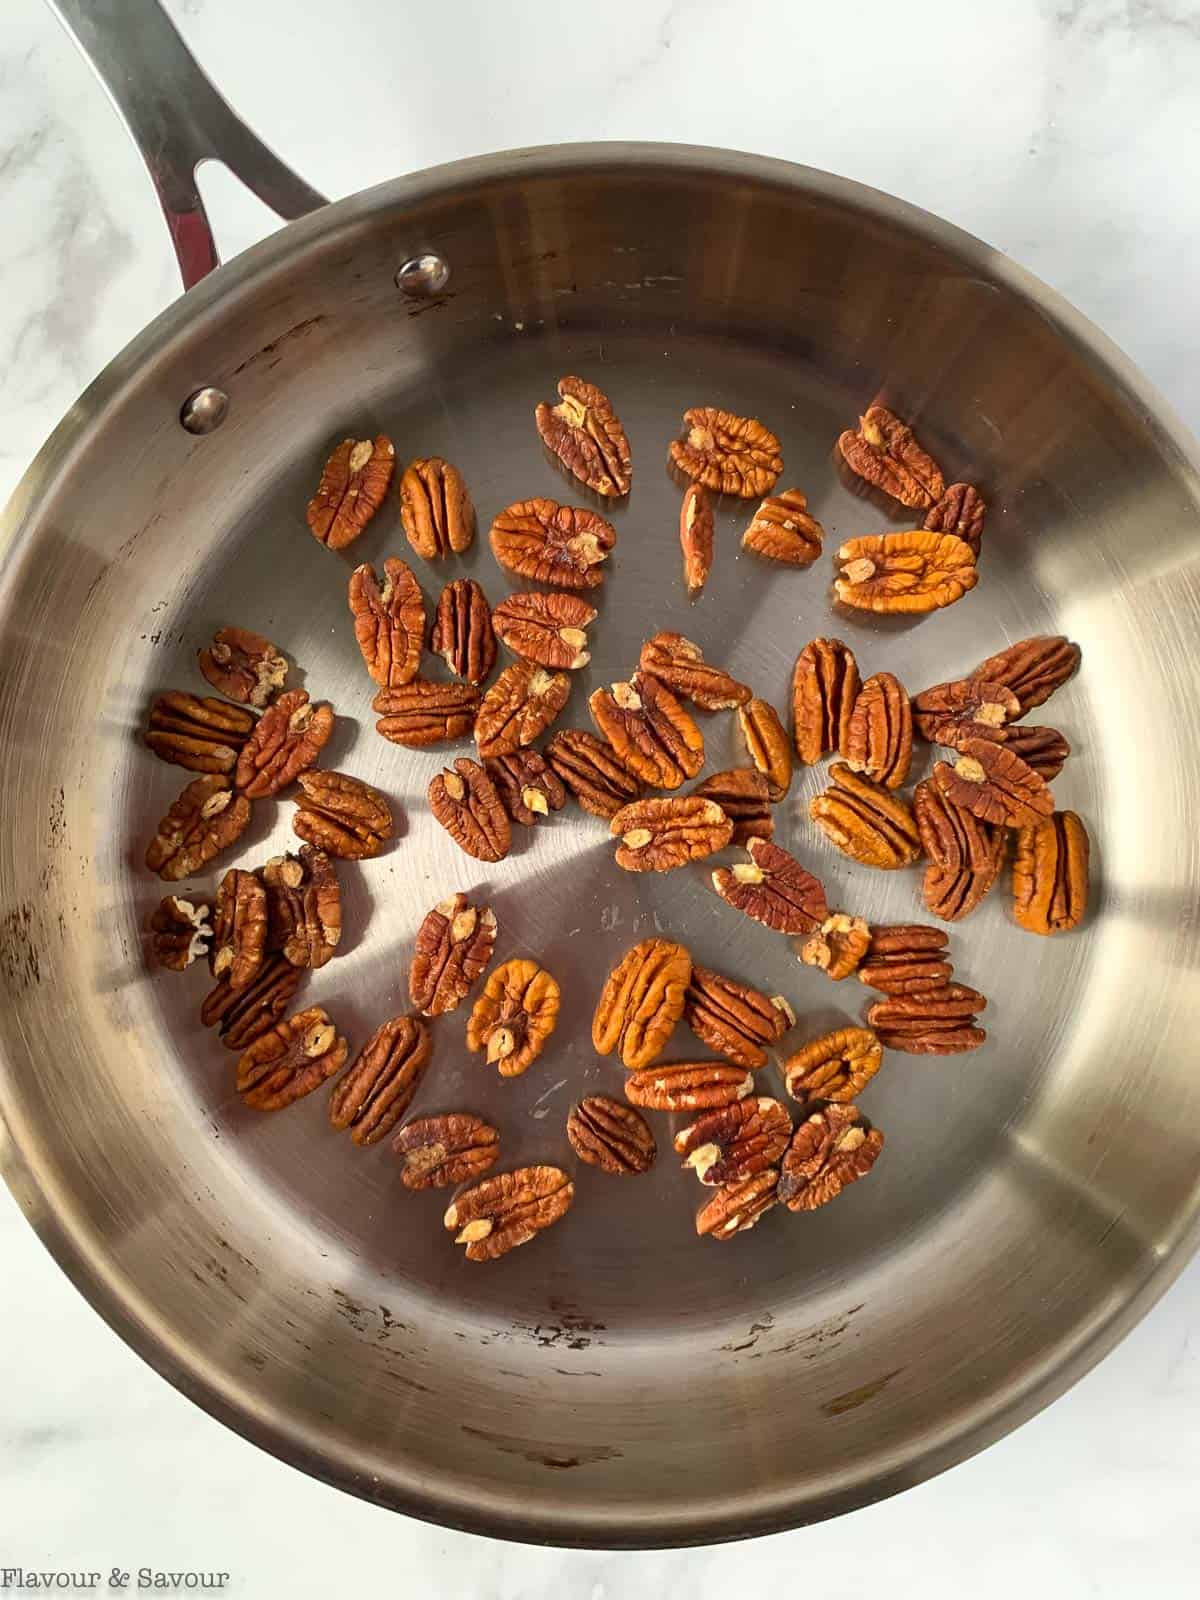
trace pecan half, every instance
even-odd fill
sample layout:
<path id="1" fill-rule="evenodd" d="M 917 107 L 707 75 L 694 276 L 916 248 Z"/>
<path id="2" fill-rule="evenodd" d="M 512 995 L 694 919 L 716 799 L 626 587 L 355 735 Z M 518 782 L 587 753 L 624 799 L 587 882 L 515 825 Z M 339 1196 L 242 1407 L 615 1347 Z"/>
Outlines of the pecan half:
<path id="1" fill-rule="evenodd" d="M 211 645 L 198 651 L 199 669 L 207 682 L 221 694 L 232 700 L 260 709 L 266 706 L 284 686 L 288 672 L 287 660 L 268 638 L 247 630 L 227 625 L 216 632 Z"/>
<path id="2" fill-rule="evenodd" d="M 465 1035 L 468 1048 L 474 1052 L 485 1051 L 487 1063 L 496 1065 L 502 1077 L 521 1076 L 539 1056 L 556 1027 L 561 1001 L 560 987 L 551 975 L 531 959 L 513 959 L 494 969 L 472 1010 Z"/>
<path id="3" fill-rule="evenodd" d="M 406 562 L 390 556 L 384 562 L 385 581 L 381 589 L 374 567 L 365 563 L 356 568 L 349 579 L 348 604 L 354 619 L 354 629 L 360 652 L 372 680 L 386 689 L 410 683 L 419 671 L 425 626 L 425 611 L 421 588 Z"/>
<path id="4" fill-rule="evenodd" d="M 565 729 L 554 734 L 545 747 L 545 759 L 552 770 L 574 796 L 583 809 L 594 815 L 609 819 L 626 804 L 641 795 L 643 784 L 626 766 L 608 742 L 587 730 Z"/>
<path id="5" fill-rule="evenodd" d="M 394 446 L 382 433 L 373 440 L 344 440 L 331 454 L 322 473 L 318 488 L 307 508 L 308 526 L 319 542 L 334 551 L 344 548 L 360 535 L 383 502 L 391 482 L 395 464 Z"/>
<path id="6" fill-rule="evenodd" d="M 907 507 L 922 510 L 934 506 L 944 492 L 944 476 L 937 465 L 918 443 L 910 427 L 884 406 L 871 406 L 860 418 L 858 430 L 845 430 L 837 441 L 839 452 L 852 471 L 867 482 Z"/>
<path id="7" fill-rule="evenodd" d="M 666 1063 L 630 1072 L 625 1081 L 626 1095 L 633 1104 L 648 1109 L 667 1112 L 702 1111 L 730 1105 L 752 1093 L 754 1085 L 753 1073 L 737 1066 L 715 1061 Z"/>
<path id="8" fill-rule="evenodd" d="M 929 911 L 947 921 L 959 921 L 976 909 L 996 881 L 1004 862 L 1008 842 L 1004 830 L 979 819 L 950 801 L 927 780 L 916 786 L 913 798 L 913 809 L 923 849 L 932 864 L 924 875 L 923 898 Z"/>
<path id="9" fill-rule="evenodd" d="M 335 857 L 354 860 L 371 859 L 379 855 L 385 843 L 392 837 L 394 825 L 391 809 L 383 795 L 357 778 L 337 771 L 314 769 L 299 775 L 298 783 L 302 793 L 292 825 L 298 836 Z"/>
<path id="10" fill-rule="evenodd" d="M 495 631 L 507 648 L 517 655 L 550 670 L 573 670 L 585 666 L 589 660 L 586 629 L 597 616 L 595 608 L 576 594 L 549 592 L 510 595 L 496 607 L 492 619 Z"/>
<path id="11" fill-rule="evenodd" d="M 248 1108 L 265 1111 L 282 1109 L 311 1092 L 342 1068 L 348 1053 L 348 1045 L 322 1007 L 313 1006 L 273 1025 L 241 1053 L 236 1068 L 237 1089 Z"/>
<path id="12" fill-rule="evenodd" d="M 566 1126 L 568 1141 L 581 1160 L 613 1175 L 636 1175 L 648 1171 L 656 1158 L 657 1148 L 653 1133 L 642 1116 L 630 1106 L 604 1096 L 589 1096 L 577 1103 L 569 1113 Z"/>
<path id="13" fill-rule="evenodd" d="M 538 819 L 560 809 L 566 804 L 567 794 L 566 788 L 538 751 L 525 749 L 486 759 L 483 766 L 493 781 L 511 820 L 526 826 L 534 825 Z"/>
<path id="14" fill-rule="evenodd" d="M 1000 740 L 1005 725 L 1021 713 L 1016 695 L 1004 685 L 977 678 L 967 678 L 935 685 L 912 700 L 913 719 L 920 736 L 930 741 L 957 746 L 963 738 L 975 736 Z"/>
<path id="15" fill-rule="evenodd" d="M 738 723 L 748 752 L 755 768 L 766 780 L 769 799 L 775 804 L 784 797 L 790 785 L 792 774 L 792 759 L 790 742 L 778 714 L 768 702 L 756 697 L 738 708 Z"/>
<path id="16" fill-rule="evenodd" d="M 311 705 L 306 690 L 292 690 L 284 693 L 263 713 L 253 733 L 239 756 L 235 778 L 237 788 L 249 799 L 259 799 L 278 793 L 314 763 L 333 730 L 335 717 L 329 704 Z"/>
<path id="17" fill-rule="evenodd" d="M 431 649 L 442 657 L 451 672 L 477 688 L 491 672 L 496 656 L 496 643 L 491 612 L 484 591 L 474 579 L 459 579 L 445 586 L 439 599 L 431 636 Z"/>
<path id="18" fill-rule="evenodd" d="M 411 1002 L 426 1016 L 444 1015 L 455 1010 L 488 965 L 493 952 L 498 927 L 494 913 L 489 906 L 477 907 L 461 892 L 430 909 L 418 930 L 409 980 Z"/>
<path id="19" fill-rule="evenodd" d="M 777 1190 L 778 1199 L 792 1211 L 812 1211 L 836 1198 L 847 1186 L 868 1175 L 885 1142 L 881 1131 L 870 1127 L 854 1104 L 830 1104 L 815 1112 L 798 1125 L 784 1157 Z"/>
<path id="20" fill-rule="evenodd" d="M 860 678 L 854 653 L 839 638 L 816 638 L 807 644 L 797 658 L 792 681 L 792 705 L 794 745 L 797 756 L 804 764 L 814 764 L 824 756 L 841 748 L 847 735 L 850 717 L 859 692 Z"/>
<path id="21" fill-rule="evenodd" d="M 830 768 L 831 786 L 810 801 L 809 812 L 812 819 L 831 842 L 845 855 L 866 865 L 888 870 L 901 868 L 917 860 L 921 852 L 919 836 L 910 806 L 880 786 L 852 772 L 848 766 L 839 763 Z"/>
<path id="22" fill-rule="evenodd" d="M 675 790 L 688 778 L 696 777 L 704 764 L 704 738 L 698 726 L 672 693 L 658 679 L 638 671 L 630 682 L 613 683 L 611 690 L 598 689 L 589 697 L 589 709 L 599 731 L 608 738 L 619 760 L 648 786 Z"/>
<path id="23" fill-rule="evenodd" d="M 729 843 L 732 833 L 732 823 L 715 801 L 690 797 L 652 797 L 636 801 L 623 808 L 611 821 L 610 831 L 622 840 L 616 851 L 617 865 L 633 872 L 666 872 L 711 855 Z"/>
<path id="24" fill-rule="evenodd" d="M 303 970 L 293 966 L 280 954 L 270 954 L 264 960 L 252 982 L 241 990 L 233 990 L 226 975 L 218 981 L 202 1003 L 200 1017 L 204 1027 L 218 1027 L 220 1040 L 227 1048 L 240 1052 L 268 1031 L 285 1013 L 304 975 Z"/>
<path id="25" fill-rule="evenodd" d="M 696 1213 L 695 1228 L 698 1235 L 725 1239 L 752 1228 L 777 1202 L 778 1168 L 770 1168 L 748 1178 L 724 1185 Z"/>
<path id="26" fill-rule="evenodd" d="M 742 537 L 742 548 L 777 562 L 795 566 L 810 566 L 821 554 L 824 532 L 820 523 L 807 512 L 807 497 L 797 489 L 790 489 L 762 501 Z"/>
<path id="27" fill-rule="evenodd" d="M 706 662 L 700 647 L 677 632 L 659 632 L 642 645 L 639 662 L 642 673 L 658 678 L 678 699 L 691 701 L 706 711 L 730 709 L 744 704 L 752 698 L 752 690 L 735 679 L 723 669 Z"/>
<path id="28" fill-rule="evenodd" d="M 263 870 L 268 918 L 267 949 L 282 951 L 287 961 L 298 967 L 316 969 L 324 966 L 334 955 L 341 936 L 340 891 L 336 871 L 326 852 L 305 843 L 297 854 L 270 858 Z"/>
<path id="29" fill-rule="evenodd" d="M 922 517 L 925 530 L 951 534 L 965 540 L 978 558 L 986 513 L 986 504 L 975 487 L 964 483 L 955 483 L 946 487 L 937 503 Z"/>
<path id="30" fill-rule="evenodd" d="M 768 1058 L 764 1046 L 775 1042 L 796 1023 L 795 1013 L 783 996 L 769 996 L 751 986 L 703 967 L 694 966 L 686 994 L 684 1017 L 691 1030 L 704 1042 L 741 1068 L 756 1069 L 765 1065 Z"/>
<path id="31" fill-rule="evenodd" d="M 210 969 L 214 977 L 228 976 L 230 988 L 236 991 L 245 988 L 255 977 L 263 961 L 267 937 L 267 897 L 265 887 L 256 874 L 239 869 L 230 869 L 224 875 L 218 887 L 215 902 L 212 945 L 209 953 Z"/>
<path id="32" fill-rule="evenodd" d="M 829 1033 L 813 1041 L 789 1057 L 782 1066 L 789 1095 L 803 1103 L 813 1100 L 850 1102 L 877 1073 L 882 1062 L 882 1048 L 879 1038 L 869 1028 L 847 1027 Z"/>
<path id="33" fill-rule="evenodd" d="M 684 946 L 659 938 L 644 940 L 629 949 L 607 977 L 594 1014 L 592 1033 L 594 1049 L 602 1057 L 618 1052 L 624 1066 L 632 1071 L 648 1067 L 665 1047 L 683 1010 L 692 968 L 690 955 Z"/>
<path id="34" fill-rule="evenodd" d="M 255 718 L 249 713 L 215 698 L 199 698 L 182 692 L 169 692 L 157 697 L 151 708 L 145 742 L 147 748 L 166 762 L 200 773 L 231 773 L 237 765 L 238 755 L 255 727 Z"/>
<path id="35" fill-rule="evenodd" d="M 511 846 L 511 831 L 507 814 L 494 784 L 483 768 L 469 759 L 459 758 L 454 762 L 454 770 L 445 769 L 432 780 L 427 791 L 431 813 L 465 853 L 479 860 L 496 863 L 506 856 Z"/>
<path id="36" fill-rule="evenodd" d="M 670 460 L 680 472 L 711 490 L 743 498 L 753 498 L 767 494 L 773 488 L 783 467 L 779 441 L 760 421 L 711 407 L 694 407 L 684 412 L 685 439 L 672 441 L 669 448 Z"/>
<path id="37" fill-rule="evenodd" d="M 413 460 L 403 473 L 400 485 L 401 518 L 405 533 L 415 553 L 430 561 L 466 551 L 473 541 L 475 530 L 474 509 L 462 475 L 455 466 L 438 457 Z"/>
<path id="38" fill-rule="evenodd" d="M 969 739 L 964 741 L 954 765 L 938 762 L 932 772 L 932 785 L 950 802 L 970 812 L 983 821 L 1013 827 L 1032 826 L 1053 812 L 1053 796 L 1045 782 L 1034 770 L 1005 746 L 980 739 Z"/>
<path id="39" fill-rule="evenodd" d="M 470 736 L 479 707 L 480 697 L 478 689 L 471 685 L 458 683 L 441 683 L 417 677 L 409 684 L 393 689 L 381 689 L 372 699 L 372 708 L 379 715 L 376 730 L 390 742 L 415 749 Z"/>
<path id="40" fill-rule="evenodd" d="M 457 1185 L 477 1178 L 494 1164 L 499 1154 L 499 1135 L 497 1130 L 479 1117 L 468 1113 L 450 1113 L 411 1121 L 402 1128 L 393 1140 L 392 1149 L 402 1158 L 400 1175 L 405 1187 L 414 1190 Z"/>
<path id="41" fill-rule="evenodd" d="M 977 573 L 971 548 L 956 537 L 917 530 L 862 537 L 845 542 L 836 553 L 841 568 L 834 586 L 837 599 L 849 607 L 881 613 L 921 614 L 953 604 L 976 585 Z"/>
<path id="42" fill-rule="evenodd" d="M 536 1234 L 560 1219 L 571 1205 L 575 1188 L 561 1168 L 540 1164 L 487 1178 L 458 1196 L 445 1211 L 443 1222 L 447 1231 L 457 1231 L 454 1243 L 465 1245 L 466 1258 L 473 1261 L 494 1260 L 534 1238 Z"/>
<path id="43" fill-rule="evenodd" d="M 752 838 L 770 839 L 774 832 L 774 820 L 768 795 L 767 779 L 753 768 L 735 768 L 716 773 L 696 786 L 691 792 L 692 798 L 716 801 L 733 825 L 729 843 L 743 846 Z"/>
<path id="44" fill-rule="evenodd" d="M 1012 873 L 1014 917 L 1021 927 L 1035 934 L 1049 935 L 1074 929 L 1086 913 L 1088 898 L 1089 837 L 1081 819 L 1073 811 L 1055 811 L 1050 818 L 1018 832 Z"/>
<path id="45" fill-rule="evenodd" d="M 213 931 L 209 921 L 210 909 L 207 903 L 190 901 L 169 894 L 158 905 L 148 921 L 150 949 L 155 963 L 169 970 L 181 972 L 206 953 Z"/>
<path id="46" fill-rule="evenodd" d="M 1022 717 L 1048 699 L 1077 671 L 1081 657 L 1081 648 L 1064 636 L 1034 636 L 1020 641 L 980 663 L 970 676 L 1006 686 L 1017 696 Z"/>
<path id="47" fill-rule="evenodd" d="M 952 976 L 952 967 L 946 956 L 948 937 L 944 930 L 925 925 L 889 925 L 872 928 L 870 945 L 858 971 L 859 981 L 888 995 L 898 996 L 942 988 Z"/>
<path id="48" fill-rule="evenodd" d="M 827 918 L 819 930 L 806 939 L 799 951 L 801 962 L 824 971 L 831 980 L 840 981 L 854 973 L 858 968 L 870 945 L 871 933 L 867 923 L 862 919 L 839 911 Z"/>
<path id="49" fill-rule="evenodd" d="M 714 557 L 715 531 L 714 513 L 708 492 L 701 483 L 693 482 L 685 492 L 680 508 L 679 535 L 683 561 L 684 582 L 690 599 L 694 599 L 701 593 L 710 575 Z"/>
<path id="50" fill-rule="evenodd" d="M 807 934 L 819 927 L 829 914 L 822 884 L 792 856 L 769 840 L 752 838 L 746 846 L 751 861 L 728 868 L 719 868 L 712 875 L 713 886 L 722 899 L 746 915 L 777 932 L 792 935 Z"/>
<path id="51" fill-rule="evenodd" d="M 535 410 L 536 425 L 543 442 L 573 475 L 600 496 L 621 497 L 629 493 L 632 471 L 631 453 L 626 433 L 607 396 L 596 386 L 575 376 L 565 376 L 558 381 L 559 405 L 539 403 Z"/>
<path id="52" fill-rule="evenodd" d="M 430 1060 L 432 1044 L 429 1028 L 421 1018 L 409 1014 L 391 1018 L 375 1030 L 332 1091 L 329 1104 L 330 1123 L 337 1130 L 350 1129 L 352 1141 L 361 1146 L 372 1146 L 388 1134 L 411 1104 Z"/>
<path id="53" fill-rule="evenodd" d="M 250 801 L 243 795 L 235 795 L 229 778 L 219 773 L 198 777 L 187 785 L 165 814 L 145 853 L 146 866 L 164 880 L 174 882 L 194 875 L 221 851 L 236 842 L 250 821 Z"/>
<path id="54" fill-rule="evenodd" d="M 603 582 L 601 566 L 617 542 L 612 526 L 595 512 L 585 508 L 563 506 L 550 499 L 541 497 L 511 504 L 495 518 L 488 535 L 495 558 L 504 569 L 538 583 L 547 583 L 568 589 L 591 589 Z"/>
<path id="55" fill-rule="evenodd" d="M 865 681 L 854 703 L 840 752 L 852 771 L 863 773 L 888 789 L 899 788 L 907 779 L 911 765 L 913 729 L 909 697 L 897 678 L 892 673 L 877 673 Z"/>
<path id="56" fill-rule="evenodd" d="M 777 1165 L 787 1147 L 792 1131 L 791 1117 L 779 1101 L 769 1097 L 748 1097 L 729 1106 L 706 1113 L 674 1137 L 674 1150 L 683 1160 L 684 1167 L 694 1170 L 702 1183 L 715 1186 L 748 1178 Z"/>
<path id="57" fill-rule="evenodd" d="M 916 1054 L 952 1054 L 973 1050 L 985 1042 L 986 1032 L 976 1025 L 976 1013 L 985 1008 L 987 1002 L 983 995 L 963 985 L 952 983 L 937 989 L 877 1001 L 868 1008 L 867 1019 L 885 1047 L 900 1052 Z"/>
<path id="58" fill-rule="evenodd" d="M 1010 751 L 1024 761 L 1048 783 L 1058 776 L 1071 752 L 1071 747 L 1067 739 L 1057 730 L 1051 727 L 1032 725 L 1016 725 L 1003 730 L 1003 742 Z M 995 733 L 986 736 L 996 738 Z"/>
<path id="59" fill-rule="evenodd" d="M 551 673 L 529 661 L 517 660 L 504 669 L 482 699 L 476 719 L 474 734 L 480 756 L 497 756 L 530 744 L 558 717 L 570 694 L 571 681 L 566 673 Z"/>

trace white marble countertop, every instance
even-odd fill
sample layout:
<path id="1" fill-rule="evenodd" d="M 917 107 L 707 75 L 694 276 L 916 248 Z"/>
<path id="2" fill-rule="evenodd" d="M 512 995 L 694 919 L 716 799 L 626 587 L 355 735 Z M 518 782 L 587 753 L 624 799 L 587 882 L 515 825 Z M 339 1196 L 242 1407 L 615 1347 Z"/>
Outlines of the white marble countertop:
<path id="1" fill-rule="evenodd" d="M 226 96 L 300 173 L 334 197 L 406 170 L 494 148 L 585 138 L 650 138 L 734 146 L 799 160 L 863 180 L 934 210 L 1007 251 L 1062 291 L 1127 350 L 1194 429 L 1200 428 L 1200 165 L 1195 86 L 1200 79 L 1200 9 L 1195 0 L 1015 0 L 968 14 L 958 0 L 811 8 L 776 0 L 614 0 L 568 13 L 528 0 L 422 8 L 353 0 L 329 8 L 304 0 L 170 0 L 170 13 Z M 816 1528 L 720 1550 L 633 1555 L 544 1551 L 442 1532 L 345 1498 L 260 1454 L 182 1399 L 126 1349 L 69 1286 L 4 1193 L 0 1200 L 0 1371 L 0 1567 L 228 1571 L 227 1594 L 360 1594 L 385 1581 L 410 1596 L 599 1599 L 619 1595 L 746 1594 L 796 1586 L 830 1600 L 868 1591 L 1007 1597 L 1022 1581 L 1065 1596 L 1194 1593 L 1200 1531 L 1194 1500 L 1200 1463 L 1200 1263 L 1194 1266 L 1122 1346 L 1055 1406 L 980 1457 L 897 1499 Z M 0 491 L 5 495 L 75 395 L 179 287 L 150 185 L 101 91 L 39 0 L 5 0 L 0 20 Z M 203 182 L 226 256 L 269 231 L 272 219 L 217 171 Z"/>

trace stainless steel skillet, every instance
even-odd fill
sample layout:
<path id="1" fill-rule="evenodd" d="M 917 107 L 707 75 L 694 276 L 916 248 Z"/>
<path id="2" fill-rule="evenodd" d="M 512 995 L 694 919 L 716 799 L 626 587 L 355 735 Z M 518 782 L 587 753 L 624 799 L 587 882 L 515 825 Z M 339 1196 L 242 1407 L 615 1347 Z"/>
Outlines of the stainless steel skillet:
<path id="1" fill-rule="evenodd" d="M 5 1174 L 46 1242 L 103 1315 L 172 1382 L 258 1443 L 337 1485 L 416 1515 L 512 1537 L 617 1546 L 739 1537 L 833 1514 L 905 1487 L 983 1446 L 1051 1399 L 1110 1347 L 1175 1276 L 1195 1243 L 1200 1161 L 1195 913 L 1200 494 L 1194 445 L 1115 349 L 1052 294 L 988 248 L 915 209 L 827 175 L 740 155 L 661 147 L 600 146 L 512 153 L 416 175 L 316 212 L 204 280 L 116 359 L 51 438 L 8 508 L 0 585 L 0 992 Z M 135 737 L 153 691 L 195 687 L 194 648 L 230 619 L 272 634 L 343 719 L 327 758 L 391 792 L 408 818 L 397 849 L 347 877 L 349 949 L 310 986 L 354 1040 L 403 1003 L 405 966 L 420 913 L 452 888 L 487 882 L 507 953 L 539 953 L 563 982 L 567 1011 L 553 1050 L 526 1079 L 496 1083 L 461 1048 L 460 1018 L 443 1025 L 420 1109 L 475 1108 L 499 1121 L 510 1160 L 566 1159 L 563 1118 L 584 1088 L 619 1090 L 619 1069 L 592 1057 L 585 1027 L 604 970 L 631 940 L 657 927 L 682 935 L 699 958 L 789 995 L 812 1031 L 855 1003 L 715 901 L 701 871 L 650 884 L 618 875 L 600 825 L 565 813 L 495 869 L 475 870 L 430 821 L 421 798 L 441 756 L 411 756 L 378 740 L 343 598 L 350 564 L 403 549 L 393 504 L 343 562 L 315 546 L 301 512 L 332 440 L 385 428 L 403 457 L 440 452 L 463 467 L 483 522 L 512 498 L 568 493 L 536 443 L 531 408 L 569 370 L 600 380 L 627 422 L 637 463 L 588 668 L 563 720 L 584 725 L 586 692 L 624 673 L 651 627 L 680 627 L 780 706 L 798 645 L 832 625 L 825 571 L 782 575 L 736 555 L 742 508 L 723 509 L 714 582 L 695 608 L 682 595 L 665 449 L 685 405 L 713 402 L 761 416 L 781 435 L 788 470 L 834 538 L 881 527 L 878 513 L 843 492 L 829 458 L 836 431 L 878 394 L 906 413 L 953 474 L 982 482 L 992 505 L 981 586 L 953 610 L 901 631 L 842 622 L 862 661 L 919 688 L 1032 631 L 1067 631 L 1084 645 L 1085 670 L 1052 709 L 1078 751 L 1055 791 L 1092 826 L 1099 892 L 1086 929 L 1045 947 L 1015 930 L 998 895 L 954 937 L 960 971 L 990 995 L 988 1047 L 944 1063 L 892 1057 L 863 1102 L 889 1140 L 875 1175 L 816 1218 L 776 1217 L 724 1247 L 692 1237 L 695 1190 L 663 1157 L 651 1177 L 622 1184 L 583 1169 L 569 1219 L 498 1267 L 472 1268 L 446 1242 L 437 1198 L 405 1195 L 386 1150 L 361 1153 L 330 1132 L 320 1095 L 275 1118 L 253 1118 L 231 1096 L 230 1063 L 195 1018 L 205 979 L 146 976 L 138 930 L 161 889 L 138 866 L 144 842 L 182 777 L 150 761 Z M 219 101 L 167 73 L 171 106 L 192 108 L 154 158 L 180 240 L 205 243 L 187 188 L 166 188 L 217 140 L 237 167 L 258 158 Z M 793 786 L 779 831 L 828 881 L 832 897 L 880 920 L 917 911 L 915 877 L 858 872 L 823 848 L 804 819 L 817 774 Z M 258 861 L 288 837 L 288 804 L 264 808 L 238 859 Z M 179 425 L 188 397 L 208 386 L 229 399 L 223 422 L 199 436 Z M 508 588 L 482 540 L 464 565 L 496 599 Z M 136 42 L 144 60 L 174 36 L 147 10 Z M 710 721 L 710 766 L 734 754 L 724 720 Z M 87 6 L 97 48 L 115 7 Z M 286 209 L 302 209 L 304 189 L 275 187 Z M 418 569 L 431 598 L 447 575 Z"/>

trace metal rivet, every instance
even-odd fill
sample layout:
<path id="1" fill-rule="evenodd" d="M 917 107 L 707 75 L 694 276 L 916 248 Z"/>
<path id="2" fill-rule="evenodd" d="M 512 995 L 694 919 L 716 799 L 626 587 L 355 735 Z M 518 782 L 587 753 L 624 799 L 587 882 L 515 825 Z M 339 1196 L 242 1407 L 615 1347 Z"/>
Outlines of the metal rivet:
<path id="1" fill-rule="evenodd" d="M 437 254 L 427 253 L 409 259 L 400 266 L 395 275 L 396 286 L 406 295 L 417 298 L 427 298 L 442 292 L 450 278 L 450 267 L 447 261 Z"/>
<path id="2" fill-rule="evenodd" d="M 184 403 L 180 411 L 180 423 L 185 430 L 197 435 L 205 435 L 214 431 L 225 420 L 229 406 L 229 397 L 223 390 L 210 386 L 205 386 L 193 392 Z"/>

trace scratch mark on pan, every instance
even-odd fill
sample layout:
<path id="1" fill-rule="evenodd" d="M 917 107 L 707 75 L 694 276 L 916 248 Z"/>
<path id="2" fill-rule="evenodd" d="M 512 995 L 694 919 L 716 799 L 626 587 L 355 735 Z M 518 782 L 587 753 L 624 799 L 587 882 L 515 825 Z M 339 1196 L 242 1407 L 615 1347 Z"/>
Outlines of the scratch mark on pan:
<path id="1" fill-rule="evenodd" d="M 821 1411 L 827 1415 L 836 1416 L 854 1409 L 877 1396 L 904 1368 L 899 1368 L 885 1374 L 879 1378 L 831 1399 L 820 1407 Z"/>
<path id="2" fill-rule="evenodd" d="M 588 1464 L 620 1459 L 624 1452 L 608 1446 L 598 1446 L 587 1448 L 576 1447 L 575 1453 L 569 1456 L 557 1454 L 548 1446 L 460 1423 L 460 1431 L 469 1436 L 480 1440 L 505 1453 L 517 1455 L 535 1464 L 561 1470 Z"/>

